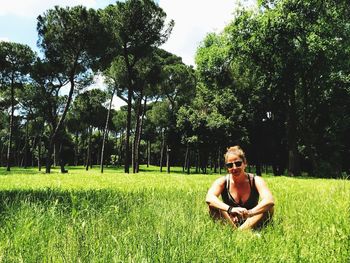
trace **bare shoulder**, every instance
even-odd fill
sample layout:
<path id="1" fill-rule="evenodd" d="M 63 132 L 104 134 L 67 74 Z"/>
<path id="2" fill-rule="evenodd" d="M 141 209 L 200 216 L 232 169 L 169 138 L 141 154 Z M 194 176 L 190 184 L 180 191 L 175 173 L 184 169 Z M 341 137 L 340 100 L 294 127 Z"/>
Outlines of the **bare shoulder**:
<path id="1" fill-rule="evenodd" d="M 255 175 L 254 177 L 256 186 L 264 186 L 262 187 L 266 186 L 265 180 L 260 176 Z"/>
<path id="2" fill-rule="evenodd" d="M 257 183 L 265 182 L 262 177 L 252 173 L 247 173 L 247 176 L 248 174 L 250 180 L 253 180 L 254 178 L 256 184 Z"/>
<path id="3" fill-rule="evenodd" d="M 226 182 L 226 176 L 222 176 L 218 178 L 214 181 L 215 186 L 216 185 L 224 185 Z"/>
<path id="4" fill-rule="evenodd" d="M 254 178 L 256 182 L 266 182 L 264 180 L 261 176 L 255 175 Z"/>
<path id="5" fill-rule="evenodd" d="M 224 175 L 223 177 L 217 178 L 213 183 L 209 189 L 208 192 L 208 194 L 213 194 L 217 196 L 222 192 L 225 186 L 226 178 Z"/>
<path id="6" fill-rule="evenodd" d="M 256 188 L 258 191 L 261 197 L 264 198 L 264 197 L 273 198 L 272 195 L 272 194 L 264 179 L 260 176 L 255 176 L 255 184 Z"/>

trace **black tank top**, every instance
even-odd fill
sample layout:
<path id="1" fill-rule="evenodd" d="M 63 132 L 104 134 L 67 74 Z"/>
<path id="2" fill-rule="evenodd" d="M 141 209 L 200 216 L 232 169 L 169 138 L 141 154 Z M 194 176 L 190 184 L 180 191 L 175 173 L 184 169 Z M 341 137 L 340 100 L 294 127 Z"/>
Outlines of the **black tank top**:
<path id="1" fill-rule="evenodd" d="M 249 180 L 250 190 L 250 195 L 247 201 L 243 204 L 236 202 L 229 191 L 230 181 L 230 175 L 227 175 L 226 178 L 225 185 L 224 189 L 221 194 L 223 202 L 230 206 L 237 207 L 243 207 L 247 209 L 251 209 L 257 205 L 258 203 L 259 198 L 259 194 L 256 188 L 255 183 L 255 174 L 251 180 L 249 175 L 247 175 L 247 176 Z"/>

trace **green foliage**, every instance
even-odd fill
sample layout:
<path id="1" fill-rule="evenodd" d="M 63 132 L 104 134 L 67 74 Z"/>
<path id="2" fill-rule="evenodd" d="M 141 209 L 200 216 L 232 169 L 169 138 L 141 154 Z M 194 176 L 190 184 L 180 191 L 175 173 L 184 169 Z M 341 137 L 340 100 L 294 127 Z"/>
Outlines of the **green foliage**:
<path id="1" fill-rule="evenodd" d="M 79 76 L 81 74 L 80 78 L 87 74 L 95 62 L 101 55 L 105 46 L 101 40 L 104 29 L 100 22 L 99 17 L 96 11 L 92 9 L 87 10 L 84 6 L 79 6 L 63 8 L 56 6 L 42 15 L 38 16 L 37 28 L 39 37 L 38 44 L 44 53 L 46 58 L 53 63 L 68 75 L 75 74 Z"/>
<path id="2" fill-rule="evenodd" d="M 149 171 L 143 171 L 136 175 L 125 175 L 122 170 L 106 169 L 102 176 L 98 170 L 69 169 L 70 175 L 61 175 L 54 168 L 51 175 L 39 174 L 33 170 L 15 170 L 11 174 L 0 170 L 0 205 L 1 211 L 0 252 L 3 261 L 17 261 L 24 260 L 28 262 L 44 261 L 95 262 L 131 261 L 136 262 L 216 262 L 248 261 L 261 262 L 347 262 L 350 256 L 349 245 L 349 202 L 343 198 L 350 195 L 350 186 L 348 180 L 308 179 L 266 176 L 266 180 L 276 199 L 274 223 L 259 232 L 241 232 L 232 230 L 228 225 L 213 222 L 209 217 L 204 199 L 207 189 L 218 175 L 163 175 L 153 171 L 157 167 L 151 167 Z"/>
<path id="3" fill-rule="evenodd" d="M 241 9 L 237 11 L 234 19 L 221 34 L 208 34 L 197 51 L 198 76 L 200 81 L 211 93 L 229 89 L 234 93 L 237 101 L 242 104 L 246 113 L 243 117 L 251 145 L 248 145 L 248 151 L 254 154 L 252 161 L 258 165 L 261 160 L 259 149 L 270 149 L 270 162 L 288 158 L 288 170 L 290 174 L 300 174 L 300 166 L 310 173 L 317 170 L 324 163 L 322 174 L 330 176 L 340 176 L 342 170 L 347 170 L 348 165 L 342 156 L 348 156 L 348 145 L 344 136 L 349 130 L 350 124 L 348 120 L 350 100 L 349 86 L 345 76 L 349 75 L 349 37 L 350 33 L 348 19 L 350 11 L 347 1 L 291 0 L 259 1 L 259 10 L 254 12 Z M 284 167 L 283 162 L 277 161 L 279 166 Z"/>
<path id="4" fill-rule="evenodd" d="M 230 47 L 229 43 L 224 35 L 218 35 L 213 33 L 209 33 L 199 47 L 196 53 L 196 57 L 197 71 L 199 76 L 199 80 L 204 82 L 208 85 L 211 86 L 215 85 L 219 88 L 223 86 L 232 84 L 232 79 L 230 79 L 229 67 L 230 60 L 228 50 L 229 52 Z"/>
<path id="5" fill-rule="evenodd" d="M 5 159 L 5 147 L 14 127 L 14 148 L 18 149 L 15 155 L 18 165 L 23 155 L 22 147 L 25 142 L 33 143 L 31 153 L 37 156 L 35 142 L 39 136 L 50 156 L 50 143 L 59 138 L 59 129 L 63 137 L 63 123 L 68 112 L 67 128 L 76 141 L 75 153 L 79 152 L 86 136 L 83 131 L 89 124 L 100 129 L 104 126 L 106 111 L 102 104 L 104 100 L 94 91 L 81 94 L 81 90 L 91 83 L 94 71 L 101 70 L 107 79 L 109 95 L 114 94 L 128 103 L 128 108 L 111 114 L 111 141 L 121 141 L 125 130 L 128 142 L 132 136 L 137 141 L 141 138 L 140 147 L 142 156 L 142 140 L 152 141 L 152 154 L 159 151 L 161 138 L 172 151 L 171 159 L 183 160 L 181 141 L 188 146 L 189 156 L 200 150 L 200 161 L 218 159 L 223 148 L 237 143 L 243 145 L 253 165 L 272 164 L 276 174 L 283 174 L 287 167 L 290 174 L 305 172 L 323 177 L 341 177 L 342 172 L 350 170 L 350 146 L 348 138 L 350 131 L 350 48 L 349 1 L 293 0 L 258 0 L 258 9 L 249 11 L 239 8 L 230 24 L 221 33 L 209 33 L 199 46 L 196 55 L 196 69 L 183 64 L 181 58 L 158 47 L 168 39 L 175 21 L 166 22 L 166 13 L 152 0 L 130 0 L 118 2 L 102 10 L 87 9 L 81 6 L 63 8 L 56 7 L 39 16 L 37 26 L 39 37 L 38 44 L 44 55 L 31 65 L 36 55 L 27 46 L 14 43 L 0 42 L 0 107 L 1 161 Z M 11 124 L 6 126 L 10 106 L 12 111 L 17 107 Z M 70 84 L 69 95 L 61 96 L 62 88 Z M 72 145 L 71 134 L 65 138 L 66 146 Z M 146 111 L 142 129 L 137 125 Z M 94 149 L 100 140 L 92 138 Z M 120 157 L 124 150 L 118 146 L 120 152 L 113 152 Z M 79 94 L 73 106 L 74 95 Z M 24 127 L 28 127 L 28 139 Z M 127 142 L 125 152 L 129 152 Z M 143 108 L 145 100 L 148 104 Z"/>
<path id="6" fill-rule="evenodd" d="M 72 106 L 71 113 L 75 115 L 71 121 L 80 123 L 80 125 L 91 126 L 96 128 L 103 129 L 105 124 L 105 117 L 107 114 L 107 109 L 103 105 L 106 101 L 106 93 L 98 89 L 92 89 L 77 95 Z"/>
<path id="7" fill-rule="evenodd" d="M 35 54 L 29 46 L 21 44 L 15 43 L 10 42 L 0 41 L 0 87 L 3 85 L 11 86 L 12 83 L 16 85 L 20 85 L 28 80 L 28 74 L 30 71 L 31 66 L 34 61 Z"/>
<path id="8" fill-rule="evenodd" d="M 160 45 L 166 41 L 173 27 L 174 22 L 171 20 L 167 26 L 165 26 L 165 22 L 166 14 L 162 9 L 151 0 L 130 0 L 123 2 L 118 2 L 114 5 L 108 6 L 102 13 L 102 19 L 108 28 L 110 28 L 114 38 L 114 45 L 117 50 L 117 54 L 123 55 L 123 50 L 131 55 L 130 61 L 136 62 L 150 52 L 151 49 Z"/>

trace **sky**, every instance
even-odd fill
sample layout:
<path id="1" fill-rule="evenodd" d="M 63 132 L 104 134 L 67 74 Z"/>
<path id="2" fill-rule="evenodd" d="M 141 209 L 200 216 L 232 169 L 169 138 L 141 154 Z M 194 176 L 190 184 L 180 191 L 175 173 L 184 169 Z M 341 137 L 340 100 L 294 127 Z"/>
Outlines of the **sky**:
<path id="1" fill-rule="evenodd" d="M 200 43 L 209 32 L 220 32 L 233 18 L 233 12 L 237 8 L 239 0 L 157 0 L 158 5 L 166 12 L 167 18 L 175 20 L 175 25 L 168 41 L 161 47 L 170 52 L 182 57 L 184 64 L 196 66 L 194 60 L 196 50 Z M 63 7 L 68 6 L 83 5 L 87 7 L 96 9 L 105 7 L 109 4 L 114 4 L 116 0 L 14 0 L 0 0 L 0 40 L 20 43 L 29 45 L 34 51 L 39 52 L 36 43 L 37 39 L 36 22 L 37 16 L 43 14 L 46 10 L 58 5 Z M 247 6 L 254 6 L 255 0 L 242 0 L 241 2 Z M 97 79 L 96 85 L 102 85 L 101 79 Z"/>

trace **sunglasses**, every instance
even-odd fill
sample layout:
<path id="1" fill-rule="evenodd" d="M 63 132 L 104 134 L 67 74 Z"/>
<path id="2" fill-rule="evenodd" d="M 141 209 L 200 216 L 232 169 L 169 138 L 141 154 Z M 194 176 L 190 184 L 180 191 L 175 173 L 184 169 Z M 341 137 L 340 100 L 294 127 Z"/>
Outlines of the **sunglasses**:
<path id="1" fill-rule="evenodd" d="M 234 161 L 236 162 L 226 163 L 226 167 L 229 168 L 233 168 L 233 166 L 234 164 L 236 168 L 241 167 L 241 166 L 243 162 L 241 161 Z"/>

